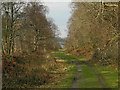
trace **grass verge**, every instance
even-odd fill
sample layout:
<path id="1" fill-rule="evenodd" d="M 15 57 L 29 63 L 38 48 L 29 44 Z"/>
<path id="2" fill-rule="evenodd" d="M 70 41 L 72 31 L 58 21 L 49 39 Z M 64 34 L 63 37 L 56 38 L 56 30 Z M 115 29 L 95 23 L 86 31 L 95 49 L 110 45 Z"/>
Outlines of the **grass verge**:
<path id="1" fill-rule="evenodd" d="M 82 70 L 81 75 L 83 78 L 79 78 L 81 79 L 78 81 L 82 81 L 80 87 L 78 88 L 102 88 L 102 87 L 99 82 L 98 79 L 97 75 L 94 73 L 93 69 L 88 66 L 84 64 L 82 65 L 80 66 L 82 66 Z"/>
<path id="2" fill-rule="evenodd" d="M 76 57 L 71 57 L 68 55 L 66 55 L 64 51 L 59 51 L 61 52 L 54 52 L 54 54 L 56 57 L 57 64 L 58 68 L 53 70 L 50 75 L 52 78 L 46 85 L 41 86 L 41 88 L 68 88 L 72 85 L 74 78 L 76 75 L 77 69 L 76 65 L 69 62 L 70 60 L 74 60 L 72 59 Z"/>
<path id="3" fill-rule="evenodd" d="M 76 65 L 72 64 L 63 63 L 65 64 L 62 63 L 61 65 L 61 63 L 57 65 L 61 66 L 57 69 L 53 71 L 52 70 L 53 74 L 52 72 L 50 76 L 53 78 L 49 81 L 50 82 L 45 85 L 41 86 L 41 88 L 68 88 L 72 85 L 74 78 L 76 75 L 77 68 Z"/>
<path id="4" fill-rule="evenodd" d="M 109 88 L 118 88 L 118 70 L 116 70 L 112 68 L 109 67 L 111 66 L 98 66 L 100 67 L 96 66 L 97 71 L 101 74 L 105 82 Z"/>
<path id="5" fill-rule="evenodd" d="M 76 75 L 77 68 L 76 65 L 70 64 L 69 63 L 68 68 L 70 66 L 69 70 L 66 70 L 66 71 L 62 73 L 64 78 L 62 78 L 60 79 L 58 84 L 54 85 L 53 88 L 68 88 L 72 85 L 74 78 Z"/>

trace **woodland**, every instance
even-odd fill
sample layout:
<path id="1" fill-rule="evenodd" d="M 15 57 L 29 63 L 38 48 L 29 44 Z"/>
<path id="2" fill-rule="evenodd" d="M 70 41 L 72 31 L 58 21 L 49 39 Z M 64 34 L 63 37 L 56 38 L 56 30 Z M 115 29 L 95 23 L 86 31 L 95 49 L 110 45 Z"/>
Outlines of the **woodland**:
<path id="1" fill-rule="evenodd" d="M 68 37 L 64 38 L 59 37 L 59 30 L 57 25 L 55 24 L 53 19 L 47 16 L 49 12 L 49 8 L 41 2 L 30 2 L 26 3 L 22 2 L 16 2 L 6 2 L 2 3 L 1 15 L 2 17 L 2 48 L 0 51 L 2 54 L 2 87 L 5 88 L 71 88 L 118 88 L 118 73 L 119 68 L 118 66 L 119 62 L 119 58 L 118 41 L 120 36 L 119 27 L 119 18 L 120 14 L 119 11 L 120 7 L 118 2 L 71 2 L 70 9 L 71 7 L 71 16 L 67 23 L 68 33 Z M 64 47 L 61 47 L 60 42 L 64 42 Z"/>

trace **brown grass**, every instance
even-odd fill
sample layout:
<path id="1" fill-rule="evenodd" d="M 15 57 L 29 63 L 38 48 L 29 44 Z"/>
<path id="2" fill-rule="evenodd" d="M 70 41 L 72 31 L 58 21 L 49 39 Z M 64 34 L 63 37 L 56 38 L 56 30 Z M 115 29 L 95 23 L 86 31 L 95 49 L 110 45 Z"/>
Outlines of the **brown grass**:
<path id="1" fill-rule="evenodd" d="M 4 57 L 3 60 L 3 88 L 23 88 L 28 87 L 26 88 L 40 87 L 40 86 L 45 84 L 50 80 L 48 79 L 52 78 L 49 74 L 51 70 L 55 69 L 56 67 L 57 69 L 57 66 L 52 57 L 46 58 L 45 55 L 34 53 L 30 54 L 26 54 L 20 55 L 19 56 L 15 55 L 14 57 Z"/>

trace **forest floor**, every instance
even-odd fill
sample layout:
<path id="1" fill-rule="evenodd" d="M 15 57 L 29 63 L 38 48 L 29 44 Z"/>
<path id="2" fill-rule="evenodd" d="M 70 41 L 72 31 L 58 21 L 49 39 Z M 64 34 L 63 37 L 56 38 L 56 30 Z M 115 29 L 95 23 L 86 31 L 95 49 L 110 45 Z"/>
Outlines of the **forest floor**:
<path id="1" fill-rule="evenodd" d="M 88 61 L 84 59 L 86 58 L 80 58 L 74 55 L 68 54 L 63 50 L 58 51 L 60 52 L 54 52 L 55 56 L 56 54 L 56 59 L 57 63 L 60 63 L 57 65 L 63 65 L 62 67 L 57 70 L 53 71 L 56 72 L 53 76 L 57 76 L 54 78 L 55 79 L 50 81 L 52 82 L 42 86 L 42 88 L 47 88 L 45 87 L 50 88 L 48 87 L 57 88 L 118 88 L 118 70 L 116 70 L 112 68 L 109 67 L 111 66 L 101 66 L 92 64 Z M 58 72 L 61 68 L 62 70 L 63 71 Z M 64 69 L 63 67 L 64 65 Z"/>

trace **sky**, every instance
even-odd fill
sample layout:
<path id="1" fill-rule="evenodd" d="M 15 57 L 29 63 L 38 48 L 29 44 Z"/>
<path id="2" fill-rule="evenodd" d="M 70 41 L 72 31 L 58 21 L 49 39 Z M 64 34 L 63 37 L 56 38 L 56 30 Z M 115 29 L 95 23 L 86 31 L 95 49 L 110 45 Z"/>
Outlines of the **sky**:
<path id="1" fill-rule="evenodd" d="M 60 37 L 64 38 L 67 37 L 67 30 L 68 32 L 67 27 L 67 23 L 71 15 L 70 10 L 71 12 L 70 3 L 71 2 L 44 2 L 45 5 L 49 8 L 49 12 L 47 16 L 51 17 L 54 21 L 54 22 L 58 27 L 58 28 L 60 31 Z"/>

